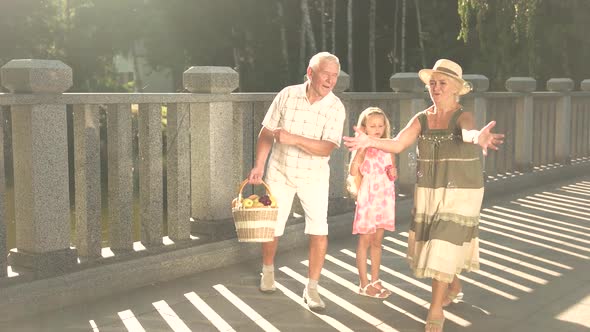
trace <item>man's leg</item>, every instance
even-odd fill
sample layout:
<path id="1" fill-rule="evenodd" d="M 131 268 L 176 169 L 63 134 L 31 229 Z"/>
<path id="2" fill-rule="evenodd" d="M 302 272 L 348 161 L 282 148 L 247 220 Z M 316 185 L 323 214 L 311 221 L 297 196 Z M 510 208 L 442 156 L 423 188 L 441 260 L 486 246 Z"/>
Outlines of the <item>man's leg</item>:
<path id="1" fill-rule="evenodd" d="M 277 222 L 275 226 L 275 236 L 273 241 L 262 243 L 262 275 L 260 283 L 260 291 L 266 293 L 272 293 L 276 290 L 274 274 L 274 260 L 278 246 L 279 237 L 283 235 L 284 231 L 290 212 L 295 192 L 295 188 L 289 186 L 285 184 L 271 182 L 267 182 L 275 199 L 276 199 L 279 211 L 278 212 Z"/>
<path id="2" fill-rule="evenodd" d="M 310 280 L 314 280 L 319 281 L 323 265 L 328 244 L 328 239 L 326 235 L 309 235 L 309 266 L 308 277 Z"/>
<path id="3" fill-rule="evenodd" d="M 309 260 L 308 283 L 304 290 L 303 297 L 305 303 L 307 303 L 310 309 L 316 311 L 325 309 L 325 304 L 322 300 L 317 289 L 320 276 L 324 261 L 328 243 L 327 233 L 328 234 L 327 212 L 328 206 L 328 190 L 329 184 L 327 183 L 316 183 L 301 187 L 299 187 L 297 193 L 305 213 L 305 233 L 309 235 Z"/>
<path id="4" fill-rule="evenodd" d="M 274 259 L 278 245 L 278 237 L 274 237 L 274 240 L 270 242 L 266 242 L 262 243 L 262 275 L 260 283 L 260 291 L 266 293 L 272 293 L 276 290 L 274 274 Z"/>

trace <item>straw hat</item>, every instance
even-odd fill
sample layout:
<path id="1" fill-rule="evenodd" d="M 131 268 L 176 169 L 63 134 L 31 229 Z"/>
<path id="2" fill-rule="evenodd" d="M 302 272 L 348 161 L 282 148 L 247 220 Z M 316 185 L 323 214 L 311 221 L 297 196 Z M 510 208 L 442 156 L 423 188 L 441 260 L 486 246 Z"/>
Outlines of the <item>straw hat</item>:
<path id="1" fill-rule="evenodd" d="M 432 69 L 424 69 L 420 70 L 418 74 L 421 80 L 427 85 L 429 84 L 430 78 L 433 73 L 440 73 L 452 78 L 459 82 L 462 86 L 461 90 L 459 91 L 459 95 L 464 95 L 468 93 L 472 90 L 472 84 L 466 81 L 462 77 L 462 70 L 461 66 L 454 62 L 450 60 L 446 59 L 439 59 L 435 64 Z"/>

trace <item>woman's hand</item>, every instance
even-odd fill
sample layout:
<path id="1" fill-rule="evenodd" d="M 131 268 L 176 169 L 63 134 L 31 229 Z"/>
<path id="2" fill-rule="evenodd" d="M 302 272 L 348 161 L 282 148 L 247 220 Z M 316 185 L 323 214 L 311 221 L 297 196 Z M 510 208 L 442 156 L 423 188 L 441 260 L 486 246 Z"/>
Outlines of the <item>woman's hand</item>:
<path id="1" fill-rule="evenodd" d="M 499 145 L 504 143 L 503 139 L 505 134 L 496 134 L 491 132 L 491 129 L 496 125 L 496 121 L 491 121 L 479 131 L 479 133 L 476 138 L 475 137 L 476 142 L 474 142 L 482 147 L 483 156 L 487 156 L 487 149 L 499 150 Z"/>
<path id="2" fill-rule="evenodd" d="M 371 142 L 371 138 L 362 131 L 362 130 L 355 126 L 352 127 L 355 132 L 355 136 L 353 137 L 344 136 L 343 138 L 345 146 L 351 151 L 365 148 L 370 147 Z"/>

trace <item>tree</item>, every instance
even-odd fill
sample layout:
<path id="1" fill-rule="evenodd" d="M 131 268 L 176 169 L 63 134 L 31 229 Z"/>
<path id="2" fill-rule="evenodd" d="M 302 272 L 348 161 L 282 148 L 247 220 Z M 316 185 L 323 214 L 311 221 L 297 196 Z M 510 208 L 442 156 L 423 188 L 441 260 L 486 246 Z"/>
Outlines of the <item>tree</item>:
<path id="1" fill-rule="evenodd" d="M 348 56 L 348 68 L 347 66 L 348 73 L 351 77 L 349 88 L 350 91 L 353 91 L 354 74 L 353 65 L 353 0 L 348 0 L 347 5 L 347 11 L 348 43 L 347 42 L 348 48 L 347 54 Z"/>
<path id="2" fill-rule="evenodd" d="M 376 75 L 375 42 L 375 30 L 376 4 L 376 0 L 370 0 L 369 19 L 369 67 L 371 87 L 371 91 L 376 92 Z"/>

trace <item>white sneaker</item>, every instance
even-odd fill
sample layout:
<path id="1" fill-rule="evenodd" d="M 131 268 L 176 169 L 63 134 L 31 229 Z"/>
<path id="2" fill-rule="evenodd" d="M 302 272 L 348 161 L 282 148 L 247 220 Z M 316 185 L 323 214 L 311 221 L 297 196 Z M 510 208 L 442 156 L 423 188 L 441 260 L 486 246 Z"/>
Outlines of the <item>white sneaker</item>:
<path id="1" fill-rule="evenodd" d="M 315 311 L 320 311 L 324 310 L 326 306 L 324 302 L 322 300 L 317 289 L 313 288 L 308 289 L 306 286 L 303 292 L 303 300 L 308 306 L 310 310 Z"/>
<path id="2" fill-rule="evenodd" d="M 274 293 L 276 290 L 274 275 L 274 272 L 264 272 L 264 270 L 261 274 L 262 276 L 260 282 L 260 291 L 264 293 Z"/>

